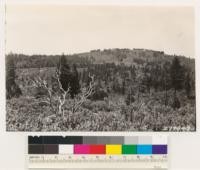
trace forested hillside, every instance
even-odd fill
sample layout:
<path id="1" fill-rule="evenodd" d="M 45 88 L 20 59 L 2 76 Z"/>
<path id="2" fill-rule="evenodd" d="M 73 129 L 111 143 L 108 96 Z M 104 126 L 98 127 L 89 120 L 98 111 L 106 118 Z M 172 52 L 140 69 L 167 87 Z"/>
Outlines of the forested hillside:
<path id="1" fill-rule="evenodd" d="M 184 56 L 168 55 L 163 52 L 141 49 L 106 49 L 104 50 L 95 50 L 84 53 L 69 55 L 33 55 L 15 54 L 11 53 L 6 56 L 6 87 L 7 91 L 6 95 L 7 99 L 7 130 L 12 131 L 66 131 L 70 130 L 103 131 L 194 131 L 196 127 L 195 94 L 195 60 Z"/>

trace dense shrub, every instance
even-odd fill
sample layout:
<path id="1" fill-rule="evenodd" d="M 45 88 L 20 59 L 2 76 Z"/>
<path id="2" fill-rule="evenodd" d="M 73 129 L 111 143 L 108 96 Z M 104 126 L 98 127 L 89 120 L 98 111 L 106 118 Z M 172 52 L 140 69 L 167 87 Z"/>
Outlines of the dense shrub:
<path id="1" fill-rule="evenodd" d="M 95 101 L 87 100 L 83 105 L 83 107 L 88 109 L 94 112 L 103 111 L 104 111 L 108 112 L 113 111 L 115 110 L 115 106 L 111 103 L 112 104 L 109 104 L 105 101 Z"/>
<path id="2" fill-rule="evenodd" d="M 45 96 L 49 93 L 46 92 L 48 91 L 46 90 L 42 87 L 35 87 L 37 88 L 33 88 L 33 91 L 35 98 L 40 98 Z"/>
<path id="3" fill-rule="evenodd" d="M 20 100 L 14 98 L 7 103 L 7 115 L 6 120 L 7 126 L 7 130 L 12 131 L 47 131 L 45 130 L 52 131 L 67 131 L 73 130 L 100 131 L 106 131 L 115 130 L 119 131 L 129 129 L 130 123 L 125 121 L 123 117 L 117 112 L 109 112 L 109 113 L 102 111 L 98 111 L 98 113 L 95 113 L 87 109 L 82 109 L 82 111 L 74 113 L 66 110 L 64 119 L 61 115 L 56 115 L 51 112 L 47 105 L 38 105 L 41 103 L 36 102 L 35 98 L 25 98 L 21 97 Z M 45 113 L 46 114 L 41 114 L 41 111 Z M 13 109 L 8 109 L 12 107 Z M 25 106 L 29 106 L 28 108 Z"/>
<path id="4" fill-rule="evenodd" d="M 137 97 L 137 92 L 134 97 L 135 99 L 133 103 L 132 99 L 130 105 L 126 105 L 125 96 L 120 94 L 109 94 L 108 97 L 94 101 L 90 99 L 86 100 L 80 108 L 75 113 L 70 112 L 69 106 L 74 102 L 69 100 L 64 107 L 65 111 L 64 116 L 53 113 L 48 104 L 43 101 L 46 95 L 43 95 L 38 98 L 33 97 L 36 89 L 31 86 L 31 80 L 39 73 L 32 69 L 27 70 L 23 69 L 21 70 L 17 70 L 18 75 L 16 81 L 22 91 L 23 95 L 18 98 L 13 97 L 13 98 L 7 100 L 6 111 L 7 109 L 6 120 L 6 127 L 8 131 L 68 131 L 72 130 L 83 131 L 155 131 L 194 131 L 196 128 L 196 120 L 195 99 L 188 99 L 188 98 L 184 90 L 178 91 L 176 95 L 179 100 L 181 107 L 174 110 L 172 106 L 174 101 L 173 95 L 175 91 L 172 89 L 167 91 L 167 97 L 164 91 L 159 90 L 155 91 L 151 90 L 151 93 L 144 93 Z M 52 81 L 52 76 L 55 71 L 55 68 L 51 69 L 48 68 L 40 70 L 40 73 L 45 80 L 46 78 L 48 82 Z M 20 75 L 26 75 L 24 77 Z"/>
<path id="5" fill-rule="evenodd" d="M 135 101 L 135 99 L 134 95 L 128 94 L 126 100 L 126 104 L 129 105 L 133 102 Z"/>
<path id="6" fill-rule="evenodd" d="M 175 110 L 170 106 L 163 105 L 160 101 L 156 101 L 152 100 L 154 97 L 149 101 L 148 98 L 144 98 L 138 102 L 137 101 L 128 106 L 123 103 L 119 104 L 115 103 L 109 103 L 105 101 L 96 101 L 96 102 L 88 100 L 84 103 L 83 107 L 77 112 L 73 113 L 66 109 L 64 117 L 61 115 L 55 115 L 50 109 L 48 105 L 42 102 L 42 98 L 35 99 L 34 97 L 25 97 L 21 96 L 20 98 L 13 98 L 7 101 L 7 114 L 6 116 L 7 130 L 12 131 L 68 131 L 72 130 L 83 131 L 149 131 L 193 131 L 196 129 L 196 125 L 195 110 L 194 103 L 188 103 L 184 105 L 180 108 Z"/>
<path id="7" fill-rule="evenodd" d="M 89 97 L 91 100 L 104 100 L 104 98 L 108 97 L 108 94 L 103 90 L 102 89 L 95 91 L 94 94 Z"/>

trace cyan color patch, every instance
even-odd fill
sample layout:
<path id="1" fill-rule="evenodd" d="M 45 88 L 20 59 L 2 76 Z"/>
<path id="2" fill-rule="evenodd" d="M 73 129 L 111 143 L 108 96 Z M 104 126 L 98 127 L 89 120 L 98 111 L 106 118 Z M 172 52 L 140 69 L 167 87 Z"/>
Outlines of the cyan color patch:
<path id="1" fill-rule="evenodd" d="M 152 145 L 137 145 L 137 154 L 152 154 Z"/>

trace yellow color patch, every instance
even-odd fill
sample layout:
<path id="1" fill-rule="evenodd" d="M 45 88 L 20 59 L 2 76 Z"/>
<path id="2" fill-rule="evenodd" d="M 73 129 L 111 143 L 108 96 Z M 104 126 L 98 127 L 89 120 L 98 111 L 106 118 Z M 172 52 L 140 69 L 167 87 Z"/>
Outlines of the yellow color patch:
<path id="1" fill-rule="evenodd" d="M 120 145 L 106 145 L 106 154 L 122 154 L 122 146 Z"/>

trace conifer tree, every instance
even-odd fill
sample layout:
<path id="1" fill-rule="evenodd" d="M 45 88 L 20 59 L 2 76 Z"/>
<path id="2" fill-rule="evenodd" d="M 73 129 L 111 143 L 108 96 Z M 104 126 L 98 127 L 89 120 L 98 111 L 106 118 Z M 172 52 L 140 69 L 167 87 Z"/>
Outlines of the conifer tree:
<path id="1" fill-rule="evenodd" d="M 191 91 L 191 83 L 190 85 L 191 81 L 191 78 L 189 72 L 188 72 L 186 76 L 185 85 L 185 89 L 188 99 L 190 97 Z"/>
<path id="2" fill-rule="evenodd" d="M 171 79 L 171 83 L 174 89 L 174 95 L 176 95 L 176 91 L 180 89 L 182 89 L 182 85 L 184 80 L 183 68 L 180 63 L 179 59 L 176 57 L 175 57 L 172 62 L 171 69 L 170 67 Z"/>
<path id="3" fill-rule="evenodd" d="M 79 77 L 77 69 L 75 64 L 73 64 L 72 73 L 71 79 L 70 82 L 70 88 L 71 86 L 70 93 L 71 97 L 74 98 L 74 96 L 78 94 L 80 91 Z"/>
<path id="4" fill-rule="evenodd" d="M 176 57 L 175 57 L 172 62 L 171 69 L 170 67 L 171 78 L 171 82 L 172 86 L 174 89 L 174 101 L 172 106 L 174 109 L 179 108 L 180 108 L 180 102 L 176 94 L 177 90 L 178 90 L 182 89 L 184 78 L 184 72 L 183 68 L 180 63 L 179 59 Z"/>
<path id="5" fill-rule="evenodd" d="M 18 86 L 15 81 L 16 77 L 15 68 L 13 55 L 11 54 L 7 56 L 6 61 L 6 98 L 9 99 L 13 97 L 18 97 L 22 94 L 21 90 Z"/>
<path id="6" fill-rule="evenodd" d="M 69 64 L 68 65 L 67 60 L 64 54 L 60 57 L 60 58 L 58 66 L 58 69 L 60 72 L 59 78 L 62 85 L 62 87 L 65 91 L 69 90 L 67 89 L 70 88 L 71 74 Z"/>

